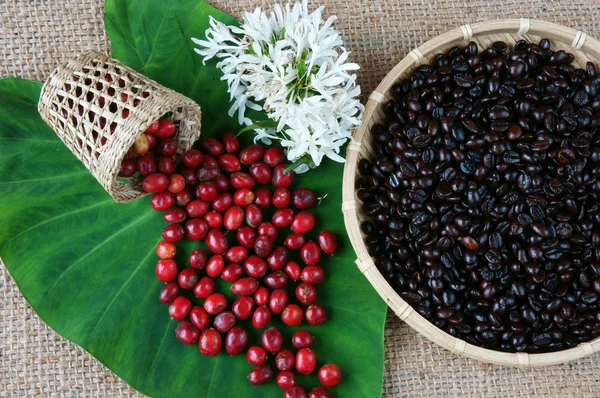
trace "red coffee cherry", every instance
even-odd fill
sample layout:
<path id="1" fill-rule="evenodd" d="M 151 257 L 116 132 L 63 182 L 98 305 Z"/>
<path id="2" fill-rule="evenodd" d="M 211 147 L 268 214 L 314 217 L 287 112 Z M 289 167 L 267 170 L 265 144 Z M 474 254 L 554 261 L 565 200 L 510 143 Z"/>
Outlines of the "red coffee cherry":
<path id="1" fill-rule="evenodd" d="M 200 336 L 200 332 L 191 322 L 187 321 L 181 321 L 178 325 L 175 330 L 175 334 L 178 340 L 185 344 L 194 344 L 198 341 Z"/>
<path id="2" fill-rule="evenodd" d="M 237 153 L 239 150 L 240 145 L 239 140 L 233 132 L 227 132 L 222 136 L 223 144 L 225 152 L 230 153 Z"/>
<path id="3" fill-rule="evenodd" d="M 156 211 L 163 211 L 167 210 L 175 204 L 175 200 L 172 193 L 165 191 L 154 194 L 151 199 L 151 204 L 152 208 Z"/>
<path id="4" fill-rule="evenodd" d="M 215 316 L 213 323 L 214 328 L 220 332 L 225 333 L 229 331 L 234 326 L 236 322 L 236 318 L 234 314 L 230 311 L 222 312 Z"/>
<path id="5" fill-rule="evenodd" d="M 341 381 L 342 375 L 340 370 L 338 366 L 334 364 L 327 364 L 322 366 L 319 370 L 318 375 L 320 381 L 323 386 L 328 387 L 332 387 L 336 385 Z"/>
<path id="6" fill-rule="evenodd" d="M 193 268 L 200 269 L 204 269 L 207 263 L 208 259 L 206 252 L 202 249 L 198 248 L 193 250 L 190 254 L 189 259 L 190 266 Z"/>
<path id="7" fill-rule="evenodd" d="M 227 307 L 227 299 L 223 294 L 219 293 L 215 293 L 207 297 L 203 305 L 208 314 L 215 315 L 219 313 L 224 311 Z"/>
<path id="8" fill-rule="evenodd" d="M 307 348 L 311 346 L 313 342 L 314 339 L 312 335 L 309 331 L 305 330 L 299 330 L 294 333 L 292 337 L 292 343 L 294 347 L 298 349 L 303 348 Z"/>
<path id="9" fill-rule="evenodd" d="M 248 374 L 248 380 L 251 384 L 256 385 L 261 385 L 267 383 L 272 377 L 272 369 L 268 366 L 261 366 L 251 370 Z"/>
<path id="10" fill-rule="evenodd" d="M 280 187 L 275 190 L 273 194 L 272 203 L 275 207 L 280 208 L 284 208 L 288 206 L 290 202 L 291 198 L 291 194 L 288 189 L 283 187 Z"/>
<path id="11" fill-rule="evenodd" d="M 200 199 L 206 202 L 211 202 L 217 199 L 219 193 L 216 182 L 204 182 L 196 186 L 195 192 L 195 196 Z"/>
<path id="12" fill-rule="evenodd" d="M 156 270 L 156 274 L 158 279 L 163 282 L 170 282 L 174 280 L 177 276 L 177 265 L 174 260 L 170 259 L 162 259 L 157 262 Z"/>
<path id="13" fill-rule="evenodd" d="M 244 227 L 239 228 L 236 234 L 236 237 L 239 243 L 244 247 L 248 249 L 253 249 L 256 241 L 259 235 L 255 229 L 247 226 L 242 226 Z"/>
<path id="14" fill-rule="evenodd" d="M 187 214 L 184 210 L 179 208 L 174 208 L 176 209 L 172 209 L 165 212 L 163 217 L 166 223 L 179 223 L 183 222 L 187 218 Z"/>
<path id="15" fill-rule="evenodd" d="M 204 308 L 199 306 L 194 306 L 191 310 L 189 314 L 190 320 L 196 327 L 202 331 L 206 330 L 210 323 L 210 317 Z"/>
<path id="16" fill-rule="evenodd" d="M 186 318 L 191 308 L 191 304 L 190 300 L 182 296 L 179 296 L 172 302 L 169 308 L 169 313 L 173 320 L 182 320 Z"/>
<path id="17" fill-rule="evenodd" d="M 257 188 L 255 191 L 255 199 L 254 203 L 258 206 L 262 208 L 267 208 L 271 206 L 272 200 L 272 195 L 271 191 L 267 188 Z"/>
<path id="18" fill-rule="evenodd" d="M 314 371 L 316 364 L 316 355 L 311 349 L 307 348 L 302 348 L 297 352 L 296 357 L 296 361 L 295 365 L 298 372 L 304 375 L 308 375 Z"/>
<path id="19" fill-rule="evenodd" d="M 269 307 L 273 313 L 278 314 L 282 312 L 288 302 L 288 296 L 286 291 L 282 289 L 277 289 L 272 292 L 269 301 Z"/>
<path id="20" fill-rule="evenodd" d="M 323 323 L 327 320 L 326 313 L 323 307 L 319 305 L 315 304 L 311 304 L 306 310 L 305 316 L 307 321 L 310 325 L 315 326 L 319 325 Z"/>
<path id="21" fill-rule="evenodd" d="M 199 348 L 201 353 L 206 356 L 213 356 L 217 355 L 220 351 L 222 346 L 222 341 L 221 334 L 217 331 L 213 329 L 208 329 L 203 332 L 200 338 L 199 344 Z"/>
<path id="22" fill-rule="evenodd" d="M 271 319 L 271 310 L 265 306 L 261 306 L 256 309 L 253 314 L 252 319 L 252 324 L 255 329 L 261 329 L 266 327 L 269 323 Z"/>
<path id="23" fill-rule="evenodd" d="M 300 250 L 300 255 L 303 261 L 308 265 L 313 265 L 317 264 L 320 260 L 321 254 L 321 250 L 318 244 L 312 241 L 308 241 L 308 242 L 304 244 Z"/>
<path id="24" fill-rule="evenodd" d="M 181 225 L 177 224 L 172 224 L 166 226 L 163 230 L 162 235 L 163 239 L 169 242 L 173 243 L 178 242 L 185 237 L 185 231 Z"/>
<path id="25" fill-rule="evenodd" d="M 285 155 L 284 151 L 280 148 L 276 147 L 271 147 L 266 150 L 263 157 L 265 163 L 272 168 L 277 166 L 282 163 L 285 159 Z"/>
<path id="26" fill-rule="evenodd" d="M 285 173 L 282 171 L 288 166 L 285 164 L 280 164 L 274 168 L 273 172 L 272 185 L 278 187 L 289 188 L 292 184 L 294 177 L 294 172 L 292 171 Z"/>
<path id="27" fill-rule="evenodd" d="M 293 351 L 289 349 L 283 349 L 277 353 L 275 360 L 276 368 L 280 371 L 288 371 L 294 368 L 295 360 L 295 355 Z"/>
<path id="28" fill-rule="evenodd" d="M 164 119 L 159 121 L 158 128 L 154 134 L 156 136 L 162 138 L 169 137 L 175 134 L 176 129 L 174 125 L 171 121 L 167 119 Z"/>
<path id="29" fill-rule="evenodd" d="M 246 278 L 242 278 L 235 281 L 231 286 L 231 290 L 235 295 L 242 296 L 248 296 L 256 292 L 258 288 L 258 282 L 255 278 L 247 277 Z"/>
<path id="30" fill-rule="evenodd" d="M 258 228 L 258 235 L 264 235 L 268 236 L 271 241 L 273 241 L 277 238 L 278 234 L 277 229 L 272 223 L 268 222 L 263 222 Z"/>
<path id="31" fill-rule="evenodd" d="M 287 236 L 284 241 L 284 245 L 291 250 L 297 250 L 301 248 L 306 242 L 306 237 L 302 234 L 293 234 Z"/>
<path id="32" fill-rule="evenodd" d="M 198 276 L 196 270 L 192 268 L 185 268 L 178 274 L 178 283 L 181 288 L 186 290 L 191 289 L 195 286 L 198 280 Z"/>
<path id="33" fill-rule="evenodd" d="M 210 278 L 215 278 L 220 276 L 225 266 L 224 258 L 220 255 L 215 255 L 210 257 L 207 263 L 206 269 L 206 273 Z"/>
<path id="34" fill-rule="evenodd" d="M 239 320 L 244 320 L 248 319 L 252 316 L 254 308 L 254 301 L 251 297 L 243 296 L 238 298 L 233 302 L 232 307 L 232 311 Z"/>
<path id="35" fill-rule="evenodd" d="M 293 191 L 292 196 L 292 203 L 294 207 L 305 210 L 315 206 L 317 200 L 317 196 L 312 190 L 305 188 L 300 188 Z"/>
<path id="36" fill-rule="evenodd" d="M 263 332 L 261 338 L 262 346 L 270 353 L 274 355 L 281 349 L 283 343 L 283 339 L 280 331 L 276 328 L 273 327 L 268 329 Z"/>
<path id="37" fill-rule="evenodd" d="M 246 358 L 248 362 L 253 365 L 258 366 L 265 364 L 268 358 L 268 354 L 266 350 L 259 346 L 251 346 L 248 350 L 246 354 Z"/>
<path id="38" fill-rule="evenodd" d="M 218 156 L 218 163 L 221 170 L 228 173 L 232 173 L 237 172 L 241 170 L 241 165 L 239 159 L 233 154 L 226 153 Z"/>
<path id="39" fill-rule="evenodd" d="M 182 156 L 182 161 L 185 166 L 189 168 L 198 168 L 201 164 L 203 160 L 203 156 L 201 152 L 197 150 L 193 149 L 186 151 Z"/>
<path id="40" fill-rule="evenodd" d="M 184 176 L 180 174 L 173 174 L 169 176 L 167 190 L 175 194 L 181 192 L 186 186 L 186 181 Z M 159 167 L 160 169 L 160 165 L 159 163 Z"/>
<path id="41" fill-rule="evenodd" d="M 233 196 L 233 203 L 238 206 L 242 207 L 246 207 L 251 204 L 255 201 L 255 193 L 251 190 L 247 188 L 243 188 L 236 191 Z"/>
<path id="42" fill-rule="evenodd" d="M 172 302 L 180 293 L 180 289 L 179 285 L 175 282 L 170 282 L 165 284 L 161 290 L 159 297 L 159 301 L 164 304 Z"/>
<path id="43" fill-rule="evenodd" d="M 307 306 L 314 303 L 317 297 L 317 292 L 316 288 L 312 285 L 308 283 L 302 283 L 296 287 L 295 293 L 296 297 L 301 304 Z"/>
<path id="44" fill-rule="evenodd" d="M 290 226 L 292 223 L 294 215 L 293 210 L 288 208 L 282 208 L 284 209 L 279 209 L 275 211 L 272 218 L 272 222 L 275 227 L 280 228 L 284 228 Z"/>
<path id="45" fill-rule="evenodd" d="M 293 261 L 288 261 L 290 262 L 287 262 L 284 268 L 285 273 L 295 282 L 300 278 L 301 274 L 301 269 L 299 264 Z"/>
<path id="46" fill-rule="evenodd" d="M 284 309 L 281 315 L 282 322 L 291 327 L 299 326 L 302 322 L 303 316 L 304 316 L 304 312 L 301 307 L 295 304 L 288 304 Z"/>
<path id="47" fill-rule="evenodd" d="M 278 374 L 276 378 L 276 382 L 279 387 L 283 389 L 288 389 L 294 386 L 295 384 L 295 374 L 290 371 L 283 371 Z"/>
<path id="48" fill-rule="evenodd" d="M 262 185 L 267 184 L 271 181 L 272 177 L 272 171 L 270 167 L 265 163 L 261 162 L 258 162 L 253 164 L 250 168 L 250 173 L 257 183 Z"/>
<path id="49" fill-rule="evenodd" d="M 293 219 L 292 224 L 291 222 L 291 227 L 294 233 L 299 234 L 303 234 L 308 232 L 314 228 L 316 222 L 313 214 L 309 212 L 304 211 L 296 214 Z"/>
<path id="50" fill-rule="evenodd" d="M 337 240 L 334 234 L 330 231 L 324 230 L 319 234 L 318 238 L 318 242 L 321 249 L 325 254 L 332 255 L 336 252 L 337 248 Z"/>
<path id="51" fill-rule="evenodd" d="M 245 148 L 240 151 L 240 162 L 245 165 L 250 165 L 262 159 L 264 152 L 264 147 L 261 145 L 252 145 Z"/>
<path id="52" fill-rule="evenodd" d="M 268 304 L 270 295 L 269 291 L 266 287 L 262 286 L 260 286 L 257 290 L 254 295 L 254 300 L 257 306 L 263 306 Z"/>
<path id="53" fill-rule="evenodd" d="M 209 277 L 205 276 L 198 281 L 194 287 L 194 293 L 197 297 L 201 299 L 205 299 L 214 293 L 214 284 L 213 280 Z"/>
<path id="54" fill-rule="evenodd" d="M 155 173 L 146 175 L 142 183 L 142 187 L 146 192 L 153 193 L 157 193 L 162 191 L 166 189 L 169 184 L 169 180 L 164 174 L 160 173 Z"/>
<path id="55" fill-rule="evenodd" d="M 212 138 L 204 138 L 200 143 L 200 147 L 203 153 L 209 154 L 214 157 L 217 157 L 223 153 L 224 149 L 223 144 L 216 139 Z"/>
<path id="56" fill-rule="evenodd" d="M 241 265 L 237 264 L 230 264 L 224 268 L 222 274 L 221 272 L 221 277 L 224 281 L 232 283 L 236 281 L 242 277 L 244 272 L 244 271 Z"/>
<path id="57" fill-rule="evenodd" d="M 308 283 L 315 285 L 323 282 L 324 278 L 324 269 L 318 266 L 310 265 L 303 269 L 301 274 L 301 278 L 303 282 Z"/>

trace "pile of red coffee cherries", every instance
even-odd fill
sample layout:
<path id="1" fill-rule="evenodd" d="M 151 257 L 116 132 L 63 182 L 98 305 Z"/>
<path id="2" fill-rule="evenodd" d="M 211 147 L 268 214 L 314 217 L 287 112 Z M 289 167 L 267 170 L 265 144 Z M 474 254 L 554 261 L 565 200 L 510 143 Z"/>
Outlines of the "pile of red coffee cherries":
<path id="1" fill-rule="evenodd" d="M 281 149 L 252 145 L 240 150 L 239 141 L 232 132 L 222 136 L 222 142 L 207 137 L 200 144 L 201 151 L 193 149 L 182 154 L 183 167 L 175 174 L 172 168 L 148 171 L 140 167 L 140 155 L 137 170 L 145 176 L 142 187 L 152 195 L 151 204 L 156 211 L 164 211 L 164 219 L 168 224 L 164 229 L 156 250 L 159 260 L 156 267 L 156 276 L 165 284 L 160 294 L 160 302 L 170 303 L 169 314 L 179 323 L 175 331 L 176 337 L 185 344 L 199 344 L 200 353 L 207 356 L 218 355 L 223 345 L 230 356 L 246 353 L 247 361 L 256 367 L 249 372 L 248 381 L 256 386 L 273 379 L 273 368 L 267 364 L 271 354 L 277 372 L 276 382 L 284 391 L 284 398 L 308 397 L 315 398 L 332 397 L 326 387 L 333 387 L 341 381 L 341 371 L 335 364 L 325 364 L 317 371 L 322 387 L 313 388 L 308 394 L 302 387 L 295 385 L 295 371 L 303 375 L 311 374 L 316 366 L 317 356 L 310 348 L 314 338 L 308 330 L 295 331 L 292 338 L 293 349 L 284 348 L 282 333 L 275 327 L 267 328 L 273 315 L 279 315 L 285 325 L 296 327 L 305 322 L 314 326 L 324 323 L 327 319 L 325 309 L 316 303 L 317 293 L 315 286 L 324 281 L 324 270 L 319 265 L 322 254 L 333 255 L 337 248 L 336 237 L 329 231 L 314 232 L 316 217 L 308 210 L 317 204 L 317 194 L 306 188 L 289 190 L 294 178 L 294 172 L 285 173 L 285 155 Z M 177 250 L 176 242 L 183 240 L 204 241 L 207 249 L 197 248 L 191 252 L 185 267 L 174 260 Z M 249 346 L 249 334 L 237 321 L 250 320 L 254 328 L 263 330 L 260 345 Z M 231 291 L 237 298 L 230 304 L 224 294 L 215 291 L 215 277 L 231 283 Z M 298 283 L 295 289 L 295 300 L 285 289 L 290 280 Z M 203 304 L 194 306 L 185 291 L 191 291 Z M 295 250 L 304 267 L 290 258 Z M 166 156 L 162 147 L 167 136 L 159 145 L 159 154 Z M 316 242 L 307 238 L 310 233 L 316 234 Z M 160 120 L 155 135 L 162 131 Z M 265 218 L 272 213 L 270 221 Z"/>
<path id="2" fill-rule="evenodd" d="M 136 175 L 147 176 L 158 172 L 164 175 L 172 175 L 175 169 L 175 162 L 173 158 L 177 150 L 177 140 L 173 137 L 176 131 L 174 124 L 168 118 L 153 122 L 140 136 L 129 150 L 121 164 L 121 168 L 119 174 L 120 177 L 132 177 Z M 173 183 L 182 183 L 180 181 Z"/>

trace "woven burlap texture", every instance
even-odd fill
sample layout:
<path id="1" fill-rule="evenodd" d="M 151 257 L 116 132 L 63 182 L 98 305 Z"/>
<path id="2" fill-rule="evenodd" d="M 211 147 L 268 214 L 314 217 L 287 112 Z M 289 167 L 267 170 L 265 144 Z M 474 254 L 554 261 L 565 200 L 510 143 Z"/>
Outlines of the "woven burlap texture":
<path id="1" fill-rule="evenodd" d="M 375 87 L 388 71 L 412 49 L 430 38 L 463 24 L 489 19 L 510 18 L 538 18 L 569 26 L 600 38 L 600 3 L 596 0 L 505 1 L 501 0 L 474 1 L 442 0 L 322 0 L 328 14 L 337 14 L 336 26 L 344 33 L 347 46 L 353 51 L 353 57 L 362 67 L 359 78 L 366 96 Z M 428 342 L 390 314 L 385 329 L 385 368 L 383 397 L 436 397 L 459 396 L 494 397 L 540 396 L 553 397 L 598 397 L 600 393 L 599 355 L 562 365 L 545 368 L 522 370 L 485 364 L 454 355 Z M 0 396 L 58 396 L 62 397 L 113 396 L 135 396 L 138 394 L 80 348 L 63 339 L 40 321 L 25 301 L 4 266 L 0 265 Z M 57 65 L 80 52 L 89 50 L 108 51 L 109 44 L 103 25 L 102 1 L 84 0 L 0 0 L 0 77 L 16 76 L 43 81 Z M 246 0 L 210 0 L 211 4 L 235 16 L 258 5 L 266 6 L 269 2 Z"/>

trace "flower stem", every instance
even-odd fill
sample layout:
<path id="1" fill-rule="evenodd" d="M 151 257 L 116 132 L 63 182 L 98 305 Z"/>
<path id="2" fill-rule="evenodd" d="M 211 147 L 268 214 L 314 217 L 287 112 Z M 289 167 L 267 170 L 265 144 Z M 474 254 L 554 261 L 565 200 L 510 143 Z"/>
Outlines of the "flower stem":
<path id="1" fill-rule="evenodd" d="M 289 172 L 294 170 L 300 166 L 304 164 L 308 165 L 310 169 L 315 167 L 314 163 L 311 158 L 309 154 L 305 154 L 299 158 L 290 165 L 285 168 L 284 167 L 283 173 L 286 174 Z"/>

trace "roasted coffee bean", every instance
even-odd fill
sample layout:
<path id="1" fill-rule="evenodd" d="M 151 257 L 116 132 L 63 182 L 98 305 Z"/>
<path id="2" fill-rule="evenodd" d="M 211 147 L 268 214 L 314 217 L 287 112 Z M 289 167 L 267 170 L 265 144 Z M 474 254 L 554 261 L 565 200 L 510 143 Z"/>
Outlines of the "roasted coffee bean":
<path id="1" fill-rule="evenodd" d="M 600 77 L 592 62 L 577 70 L 572 64 L 574 57 L 564 51 L 554 51 L 546 38 L 535 44 L 520 39 L 513 48 L 499 41 L 480 52 L 474 42 L 465 48 L 455 47 L 435 57 L 431 64 L 419 66 L 411 76 L 392 86 L 393 99 L 383 105 L 385 123 L 373 125 L 371 145 L 373 156 L 358 162 L 357 196 L 366 219 L 361 225 L 367 247 L 379 270 L 404 299 L 433 324 L 472 344 L 509 352 L 547 352 L 565 349 L 600 336 L 600 147 Z"/>

